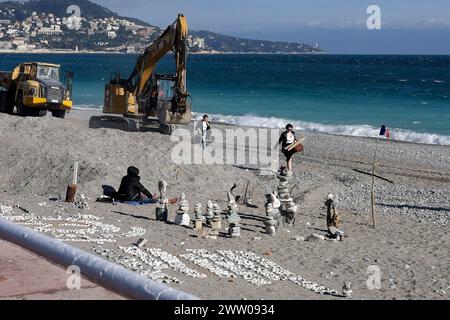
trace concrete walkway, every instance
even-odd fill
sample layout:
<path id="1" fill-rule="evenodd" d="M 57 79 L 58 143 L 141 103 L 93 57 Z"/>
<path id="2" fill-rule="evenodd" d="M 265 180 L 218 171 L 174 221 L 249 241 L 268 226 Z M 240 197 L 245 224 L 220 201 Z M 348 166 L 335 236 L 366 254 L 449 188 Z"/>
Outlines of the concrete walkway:
<path id="1" fill-rule="evenodd" d="M 4 241 L 0 239 L 0 300 L 5 299 L 46 300 L 123 300 L 124 298 L 85 279 L 81 280 L 81 290 L 68 290 L 66 283 L 69 276 L 62 267 L 53 264 L 42 258 L 19 247 Z"/>

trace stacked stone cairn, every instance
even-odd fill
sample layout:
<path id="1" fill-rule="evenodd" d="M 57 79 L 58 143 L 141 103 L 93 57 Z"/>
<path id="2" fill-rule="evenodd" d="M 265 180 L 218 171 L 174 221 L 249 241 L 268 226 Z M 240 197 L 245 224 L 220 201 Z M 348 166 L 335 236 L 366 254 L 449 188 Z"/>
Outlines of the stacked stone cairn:
<path id="1" fill-rule="evenodd" d="M 227 217 L 229 225 L 229 234 L 232 238 L 236 238 L 240 237 L 240 225 L 241 219 L 237 211 L 238 207 L 236 203 L 235 196 L 230 192 L 228 192 L 228 201 L 229 199 L 228 206 Z"/>
<path id="2" fill-rule="evenodd" d="M 184 193 L 182 193 L 179 200 L 180 201 L 179 206 L 175 220 L 175 224 L 177 225 L 184 226 L 189 226 L 190 224 L 189 207 L 189 203 L 186 199 L 186 197 Z"/>
<path id="3" fill-rule="evenodd" d="M 210 238 L 215 239 L 219 236 L 219 232 L 222 226 L 221 225 L 222 219 L 221 215 L 222 211 L 219 205 L 218 204 L 214 204 L 213 207 L 213 216 L 211 225 L 212 227 L 212 232 L 211 230 Z"/>
<path id="4" fill-rule="evenodd" d="M 203 218 L 204 223 L 205 222 L 207 226 L 211 226 L 214 216 L 214 204 L 210 201 L 207 202 L 206 212 Z"/>
<path id="5" fill-rule="evenodd" d="M 155 210 L 156 220 L 158 221 L 162 221 L 167 222 L 168 218 L 168 205 L 169 201 L 166 197 L 167 187 L 167 183 L 164 181 L 159 181 L 158 183 L 158 187 L 160 194 L 159 200 L 158 201 L 158 205 Z"/>
<path id="6" fill-rule="evenodd" d="M 291 226 L 295 224 L 295 219 L 298 208 L 297 206 L 291 197 L 290 192 L 290 183 L 293 177 L 292 171 L 285 169 L 280 169 L 277 177 L 279 181 L 278 189 L 278 196 L 282 204 L 281 209 L 281 213 L 283 217 L 286 224 Z"/>
<path id="7" fill-rule="evenodd" d="M 199 232 L 199 233 L 202 231 L 203 227 L 203 217 L 204 219 L 202 212 L 202 204 L 200 203 L 194 207 L 195 219 L 195 230 Z"/>
<path id="8" fill-rule="evenodd" d="M 347 297 L 348 298 L 352 296 L 353 292 L 352 288 L 351 287 L 351 283 L 349 282 L 345 282 L 342 290 L 342 295 L 343 297 Z"/>
<path id="9" fill-rule="evenodd" d="M 266 193 L 266 201 L 265 205 L 266 213 L 266 218 L 264 221 L 267 235 L 276 236 L 276 231 L 279 225 L 279 220 L 281 216 L 279 209 L 281 207 L 281 203 L 277 196 L 276 192 L 272 192 L 270 188 Z"/>
<path id="10" fill-rule="evenodd" d="M 333 194 L 329 194 L 326 199 L 325 203 L 325 207 L 327 210 L 327 222 L 328 232 L 327 236 L 329 239 L 338 240 L 342 241 L 344 236 L 344 232 L 339 229 L 342 224 L 342 219 L 336 208 L 337 198 Z"/>

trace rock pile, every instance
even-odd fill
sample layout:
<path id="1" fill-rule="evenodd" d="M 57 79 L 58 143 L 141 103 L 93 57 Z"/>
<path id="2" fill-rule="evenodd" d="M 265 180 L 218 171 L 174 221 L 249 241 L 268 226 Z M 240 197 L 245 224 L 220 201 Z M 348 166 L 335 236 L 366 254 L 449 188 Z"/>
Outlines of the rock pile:
<path id="1" fill-rule="evenodd" d="M 281 216 L 279 209 L 281 207 L 281 203 L 276 194 L 277 193 L 270 193 L 266 195 L 266 202 L 265 206 L 266 212 L 266 218 L 264 221 L 266 232 L 269 235 L 274 236 L 279 225 L 279 219 Z"/>
<path id="2" fill-rule="evenodd" d="M 228 208 L 227 215 L 229 226 L 229 235 L 233 238 L 241 237 L 240 236 L 240 225 L 241 219 L 237 211 L 238 206 L 237 206 L 234 195 L 230 192 L 228 194 Z"/>
<path id="3" fill-rule="evenodd" d="M 202 212 L 202 205 L 203 204 L 199 203 L 194 207 L 195 219 L 195 230 L 199 232 L 203 229 L 203 220 L 204 218 Z"/>
<path id="4" fill-rule="evenodd" d="M 167 187 L 167 183 L 164 181 L 159 181 L 158 186 L 160 194 L 160 195 L 157 208 L 155 210 L 156 220 L 158 221 L 162 221 L 167 222 L 168 218 L 168 205 L 169 201 L 166 197 Z"/>
<path id="5" fill-rule="evenodd" d="M 290 192 L 290 182 L 293 177 L 292 171 L 285 169 L 280 169 L 277 176 L 279 183 L 277 190 L 278 190 L 278 196 L 281 202 L 281 214 L 284 218 L 284 222 L 289 225 L 294 225 L 295 221 L 296 215 L 298 208 L 297 206 L 291 197 Z"/>
<path id="6" fill-rule="evenodd" d="M 186 197 L 184 193 L 182 193 L 180 197 L 179 208 L 177 212 L 177 215 L 175 219 L 175 223 L 176 225 L 185 226 L 189 226 L 191 220 L 189 214 L 189 203 L 186 199 Z"/>
<path id="7" fill-rule="evenodd" d="M 325 207 L 327 210 L 327 222 L 328 232 L 327 237 L 331 239 L 340 240 L 342 241 L 344 234 L 344 232 L 339 229 L 342 223 L 342 219 L 340 215 L 336 209 L 336 198 L 333 194 L 329 194 L 325 202 Z"/>
<path id="8" fill-rule="evenodd" d="M 351 296 L 353 292 L 353 290 L 351 288 L 351 283 L 349 282 L 345 282 L 342 290 L 342 295 L 345 297 L 351 297 Z"/>
<path id="9" fill-rule="evenodd" d="M 212 231 L 209 237 L 214 239 L 218 237 L 221 226 L 222 219 L 221 214 L 222 211 L 219 205 L 218 204 L 214 204 L 213 207 L 213 216 L 211 226 L 212 224 Z"/>
<path id="10" fill-rule="evenodd" d="M 214 217 L 214 206 L 212 202 L 210 201 L 207 202 L 206 212 L 203 218 L 206 225 L 211 226 L 212 221 Z"/>
<path id="11" fill-rule="evenodd" d="M 73 204 L 74 208 L 82 210 L 89 210 L 88 198 L 83 194 L 80 196 L 80 200 L 79 200 Z"/>

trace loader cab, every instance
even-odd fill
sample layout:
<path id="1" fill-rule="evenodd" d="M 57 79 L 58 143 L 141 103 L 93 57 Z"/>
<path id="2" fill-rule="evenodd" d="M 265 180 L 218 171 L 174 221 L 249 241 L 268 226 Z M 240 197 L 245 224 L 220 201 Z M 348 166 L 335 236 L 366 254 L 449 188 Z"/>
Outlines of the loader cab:
<path id="1" fill-rule="evenodd" d="M 60 71 L 59 67 L 46 65 L 37 65 L 35 71 L 34 69 L 34 74 L 36 74 L 36 79 L 44 81 L 48 80 L 58 82 L 60 81 Z"/>
<path id="2" fill-rule="evenodd" d="M 39 63 L 23 63 L 13 72 L 20 81 L 34 80 L 49 81 L 56 82 L 60 82 L 60 66 L 58 65 Z"/>

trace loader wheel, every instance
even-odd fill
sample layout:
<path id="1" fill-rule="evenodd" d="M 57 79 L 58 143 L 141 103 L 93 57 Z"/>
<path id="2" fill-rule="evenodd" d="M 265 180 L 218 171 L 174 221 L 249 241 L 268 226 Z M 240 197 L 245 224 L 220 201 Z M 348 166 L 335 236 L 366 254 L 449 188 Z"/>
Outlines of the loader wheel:
<path id="1" fill-rule="evenodd" d="M 16 104 L 17 110 L 18 115 L 24 117 L 28 116 L 31 113 L 28 107 L 23 104 L 23 98 L 21 97 L 19 97 Z"/>
<path id="2" fill-rule="evenodd" d="M 34 110 L 29 110 L 29 115 L 35 117 L 45 117 L 47 114 L 47 110 L 46 110 L 32 109 Z"/>
<path id="3" fill-rule="evenodd" d="M 11 100 L 7 91 L 0 91 L 0 112 L 8 113 L 9 114 L 13 114 L 14 108 L 14 106 L 12 102 L 11 104 Z"/>
<path id="4" fill-rule="evenodd" d="M 64 110 L 56 110 L 52 111 L 52 116 L 56 118 L 64 119 L 66 115 L 66 111 Z"/>
<path id="5" fill-rule="evenodd" d="M 171 135 L 172 133 L 172 126 L 167 124 L 161 123 L 160 124 L 159 130 L 161 134 L 166 135 Z"/>
<path id="6" fill-rule="evenodd" d="M 7 112 L 7 108 L 8 98 L 7 93 L 3 91 L 0 91 L 0 112 L 4 113 Z"/>

